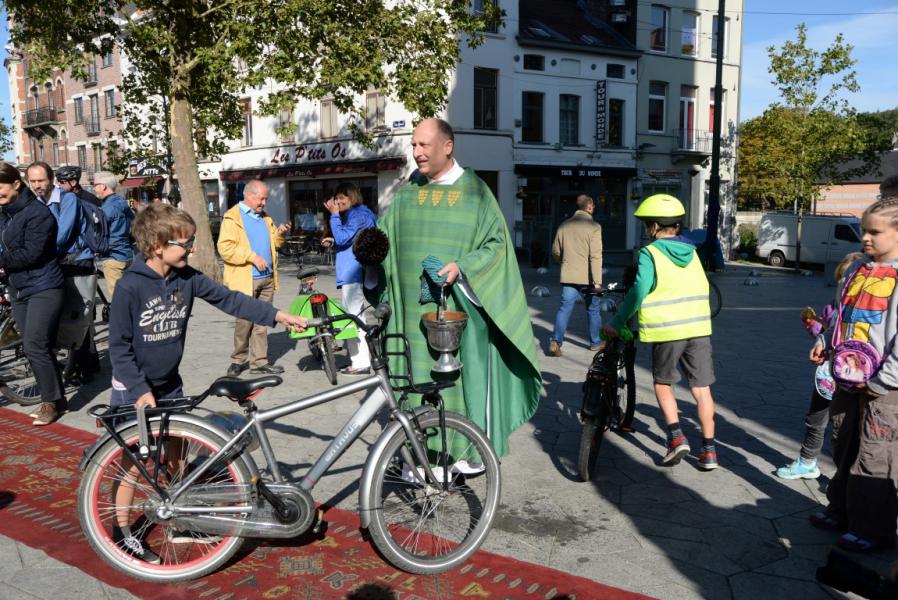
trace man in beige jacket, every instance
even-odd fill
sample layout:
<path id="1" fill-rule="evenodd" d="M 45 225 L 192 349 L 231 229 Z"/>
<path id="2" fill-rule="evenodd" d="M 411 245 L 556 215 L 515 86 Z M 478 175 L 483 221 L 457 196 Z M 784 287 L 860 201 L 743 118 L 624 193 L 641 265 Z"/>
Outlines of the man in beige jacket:
<path id="1" fill-rule="evenodd" d="M 576 197 L 577 210 L 573 216 L 562 223 L 557 232 L 552 249 L 553 258 L 561 265 L 562 302 L 556 316 L 554 330 L 549 343 L 548 355 L 558 357 L 562 355 L 561 348 L 569 320 L 581 288 L 588 286 L 600 288 L 602 279 L 602 249 L 601 226 L 593 220 L 594 202 L 592 198 L 585 194 Z M 597 351 L 601 346 L 599 334 L 601 327 L 601 317 L 599 296 L 589 296 L 586 300 L 589 344 L 591 351 Z"/>

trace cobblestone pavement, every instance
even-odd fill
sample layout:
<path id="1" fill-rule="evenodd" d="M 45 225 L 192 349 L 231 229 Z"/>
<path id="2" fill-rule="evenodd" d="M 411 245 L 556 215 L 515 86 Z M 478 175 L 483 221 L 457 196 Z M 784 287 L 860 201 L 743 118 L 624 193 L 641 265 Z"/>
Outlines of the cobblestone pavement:
<path id="1" fill-rule="evenodd" d="M 714 276 L 723 294 L 724 309 L 714 323 L 714 359 L 718 383 L 712 388 L 717 402 L 717 437 L 721 469 L 708 473 L 699 471 L 695 455 L 672 469 L 659 467 L 666 437 L 651 388 L 650 355 L 642 345 L 638 351 L 636 433 L 625 436 L 609 435 L 602 446 L 598 477 L 591 483 L 579 483 L 574 474 L 580 427 L 578 417 L 581 383 L 590 357 L 584 337 L 585 310 L 576 309 L 561 358 L 542 357 L 544 396 L 536 416 L 512 435 L 510 455 L 503 460 L 503 503 L 485 549 L 660 598 L 819 598 L 844 597 L 815 583 L 814 574 L 837 535 L 810 528 L 806 516 L 819 507 L 833 464 L 824 456 L 821 480 L 788 482 L 776 479 L 771 473 L 796 457 L 813 374 L 805 356 L 810 342 L 797 317 L 804 305 L 819 307 L 834 293 L 818 272 L 808 276 L 759 267 L 758 287 L 743 285 L 752 267 L 733 265 Z M 125 598 L 129 596 L 13 540 L 0 537 L 0 598 Z M 299 476 L 357 407 L 359 398 L 348 398 L 284 418 L 272 427 L 272 442 L 283 467 Z M 198 392 L 227 369 L 234 320 L 199 301 L 194 309 L 182 371 L 189 394 Z M 322 371 L 313 364 L 305 342 L 291 340 L 283 330 L 270 334 L 270 358 L 287 369 L 284 386 L 263 392 L 258 404 L 268 406 L 329 387 Z M 374 424 L 314 490 L 317 500 L 352 511 L 357 507 L 357 480 L 368 449 L 379 431 Z M 552 290 L 552 297 L 529 297 L 535 335 L 545 349 L 558 301 L 557 269 L 543 274 L 524 268 L 526 289 L 542 284 Z M 108 363 L 102 377 L 82 389 L 62 423 L 91 430 L 95 427 L 83 407 L 108 400 Z M 686 388 L 678 387 L 684 430 L 696 449 L 701 443 L 694 406 Z M 287 308 L 297 287 L 288 267 L 275 304 Z M 897 554 L 867 558 L 868 563 L 882 570 Z M 320 288 L 335 294 L 333 275 L 323 275 Z M 227 400 L 211 399 L 208 408 L 226 408 Z"/>

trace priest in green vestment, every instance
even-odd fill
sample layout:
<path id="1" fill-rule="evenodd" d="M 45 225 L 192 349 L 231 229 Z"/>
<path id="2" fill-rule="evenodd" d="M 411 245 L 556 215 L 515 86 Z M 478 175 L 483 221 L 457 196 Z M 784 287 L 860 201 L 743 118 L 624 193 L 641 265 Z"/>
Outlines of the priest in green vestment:
<path id="1" fill-rule="evenodd" d="M 437 308 L 433 301 L 422 303 L 422 261 L 432 255 L 445 265 L 439 273 L 449 287 L 448 309 L 466 311 L 469 321 L 462 335 L 458 358 L 464 364 L 460 374 L 455 376 L 455 386 L 442 391 L 446 409 L 463 414 L 480 426 L 487 434 L 500 457 L 508 453 L 508 436 L 535 413 L 540 396 L 541 378 L 533 332 L 517 261 L 503 214 L 489 187 L 470 169 L 462 169 L 453 158 L 454 135 L 448 123 L 438 119 L 426 119 L 415 128 L 412 139 L 413 152 L 418 168 L 417 174 L 397 191 L 379 223 L 390 239 L 390 251 L 383 263 L 376 292 L 368 296 L 374 301 L 390 303 L 393 313 L 387 332 L 407 335 L 412 354 L 412 373 L 416 382 L 426 382 L 442 376 L 430 372 L 439 354 L 429 347 L 420 316 Z M 391 369 L 405 369 L 391 358 Z"/>

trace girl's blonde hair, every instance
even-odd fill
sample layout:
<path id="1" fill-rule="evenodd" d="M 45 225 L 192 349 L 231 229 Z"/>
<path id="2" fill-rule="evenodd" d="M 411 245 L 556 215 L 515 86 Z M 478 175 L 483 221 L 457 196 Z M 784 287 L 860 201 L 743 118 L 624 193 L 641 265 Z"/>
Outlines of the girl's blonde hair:
<path id="1" fill-rule="evenodd" d="M 875 202 L 866 208 L 862 216 L 862 221 L 868 217 L 874 215 L 883 217 L 888 219 L 891 227 L 898 230 L 898 197 L 889 196 L 891 197 L 885 197 Z"/>
<path id="2" fill-rule="evenodd" d="M 168 204 L 150 204 L 137 214 L 132 225 L 132 235 L 140 252 L 147 258 L 152 257 L 156 246 L 167 244 L 169 240 L 192 236 L 196 230 L 196 223 L 189 214 Z"/>
<path id="3" fill-rule="evenodd" d="M 848 268 L 857 260 L 866 256 L 861 252 L 854 252 L 847 254 L 837 266 L 835 270 L 835 279 L 838 283 L 843 277 Z"/>

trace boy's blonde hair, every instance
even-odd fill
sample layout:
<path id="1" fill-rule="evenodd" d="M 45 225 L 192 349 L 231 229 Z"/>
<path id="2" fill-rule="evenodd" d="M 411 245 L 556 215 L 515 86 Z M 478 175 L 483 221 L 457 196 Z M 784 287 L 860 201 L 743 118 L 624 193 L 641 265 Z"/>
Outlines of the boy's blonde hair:
<path id="1" fill-rule="evenodd" d="M 842 279 L 847 269 L 857 260 L 866 256 L 861 252 L 852 252 L 847 254 L 837 266 L 835 270 L 835 279 L 837 283 Z"/>
<path id="2" fill-rule="evenodd" d="M 132 235 L 140 252 L 147 258 L 152 257 L 156 246 L 167 244 L 169 240 L 192 236 L 196 230 L 196 223 L 188 213 L 167 204 L 151 204 L 137 214 L 132 225 Z"/>

